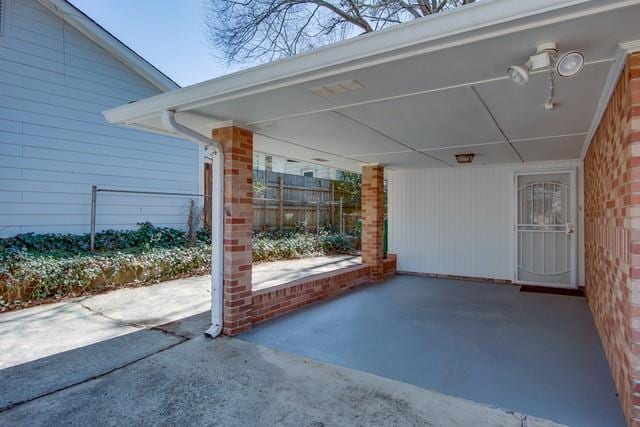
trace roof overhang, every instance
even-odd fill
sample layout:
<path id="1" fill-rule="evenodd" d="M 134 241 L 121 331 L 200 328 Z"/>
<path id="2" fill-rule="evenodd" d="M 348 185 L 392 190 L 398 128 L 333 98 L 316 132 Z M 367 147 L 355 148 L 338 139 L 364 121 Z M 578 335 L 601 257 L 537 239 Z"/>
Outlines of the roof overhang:
<path id="1" fill-rule="evenodd" d="M 234 122 L 253 130 L 256 150 L 305 161 L 321 158 L 334 167 L 357 171 L 361 164 L 379 162 L 393 168 L 454 167 L 454 154 L 466 151 L 475 152 L 477 164 L 579 158 L 591 136 L 626 57 L 640 39 L 640 0 L 540 0 L 533 2 L 506 0 L 486 0 L 448 12 L 413 21 L 390 29 L 357 37 L 325 48 L 228 75 L 105 111 L 107 121 L 165 133 L 161 120 L 162 112 L 172 109 L 180 122 L 209 137 L 212 129 Z M 543 108 L 548 86 L 546 73 L 533 73 L 527 86 L 517 88 L 505 73 L 508 66 L 525 62 L 539 42 L 556 41 L 561 50 L 581 50 L 587 61 L 582 73 L 571 79 L 558 79 L 555 92 L 559 107 L 549 112 Z M 330 95 L 316 89 L 337 83 L 357 81 L 356 90 Z"/>

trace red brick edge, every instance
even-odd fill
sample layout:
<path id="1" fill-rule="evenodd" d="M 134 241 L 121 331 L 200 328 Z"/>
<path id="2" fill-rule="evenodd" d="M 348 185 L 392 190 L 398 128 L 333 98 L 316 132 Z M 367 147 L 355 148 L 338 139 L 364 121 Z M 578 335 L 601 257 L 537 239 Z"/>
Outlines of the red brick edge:
<path id="1" fill-rule="evenodd" d="M 336 296 L 361 286 L 372 283 L 370 267 L 363 264 L 313 276 L 270 288 L 254 291 L 252 295 L 252 323 L 256 324 L 296 310 L 319 301 Z M 384 262 L 384 277 L 389 277 L 395 275 L 396 263 L 396 256 L 391 254 Z"/>
<path id="2" fill-rule="evenodd" d="M 383 274 L 384 278 L 387 278 L 392 276 L 396 274 L 397 266 L 397 256 L 394 254 L 387 254 L 387 259 L 386 257 L 383 261 Z"/>

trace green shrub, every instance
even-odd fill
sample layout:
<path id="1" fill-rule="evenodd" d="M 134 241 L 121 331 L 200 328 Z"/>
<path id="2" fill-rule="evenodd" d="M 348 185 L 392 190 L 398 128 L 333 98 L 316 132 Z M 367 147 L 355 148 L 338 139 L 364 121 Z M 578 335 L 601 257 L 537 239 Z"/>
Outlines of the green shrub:
<path id="1" fill-rule="evenodd" d="M 137 231 L 105 231 L 96 235 L 96 253 L 89 253 L 89 235 L 23 234 L 0 240 L 0 307 L 16 301 L 25 301 L 87 293 L 97 289 L 133 283 L 142 284 L 206 273 L 210 271 L 211 242 L 208 231 L 199 231 L 196 246 L 190 246 L 186 231 L 156 227 L 144 222 Z M 318 235 L 295 232 L 256 233 L 253 237 L 253 260 L 257 262 L 335 254 L 352 254 L 356 252 L 356 241 L 350 237 L 330 234 L 326 231 Z"/>
<path id="2" fill-rule="evenodd" d="M 296 232 L 285 232 L 273 231 L 275 232 L 254 233 L 253 240 L 253 261 L 258 262 L 300 258 L 312 256 L 340 254 L 353 254 L 357 251 L 356 242 L 353 238 L 346 236 L 328 234 L 324 232 L 317 234 L 308 234 Z"/>
<path id="3" fill-rule="evenodd" d="M 120 231 L 112 230 L 96 233 L 95 246 L 96 252 L 131 251 L 141 251 L 153 248 L 164 248 L 185 247 L 189 246 L 189 239 L 186 232 L 178 229 L 156 227 L 149 223 L 140 223 L 138 230 L 128 230 Z M 90 246 L 90 234 L 79 235 L 64 234 L 44 234 L 24 233 L 10 238 L 0 239 L 0 251 L 15 250 L 41 254 L 46 253 L 63 255 L 88 253 Z M 210 243 L 209 233 L 202 229 L 198 234 L 198 242 Z"/>
<path id="4" fill-rule="evenodd" d="M 0 257 L 0 277 L 4 274 L 4 278 L 0 284 L 0 294 L 6 303 L 16 300 L 25 301 L 53 297 L 58 297 L 74 293 L 84 293 L 91 290 L 131 283 L 150 283 L 209 272 L 211 250 L 209 245 L 202 243 L 194 247 L 164 248 L 154 248 L 144 252 L 136 253 L 117 252 L 109 254 L 85 254 L 62 257 L 58 255 L 37 255 L 26 253 L 6 253 Z"/>

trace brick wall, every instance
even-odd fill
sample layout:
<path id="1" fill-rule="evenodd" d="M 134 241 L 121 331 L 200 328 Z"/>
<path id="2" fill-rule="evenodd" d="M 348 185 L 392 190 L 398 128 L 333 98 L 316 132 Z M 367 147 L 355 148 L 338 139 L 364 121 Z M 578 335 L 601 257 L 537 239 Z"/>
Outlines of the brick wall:
<path id="1" fill-rule="evenodd" d="M 322 300 L 339 295 L 349 290 L 371 283 L 370 267 L 366 264 L 338 270 L 299 280 L 282 285 L 264 289 L 254 292 L 253 297 L 252 317 L 253 323 L 259 323 L 290 312 Z M 390 253 L 388 258 L 383 261 L 384 277 L 388 278 L 394 275 L 396 271 L 396 256 Z"/>
<path id="2" fill-rule="evenodd" d="M 386 258 L 383 261 L 383 274 L 385 279 L 390 277 L 396 274 L 397 266 L 397 255 L 388 253 Z"/>
<path id="3" fill-rule="evenodd" d="M 586 291 L 590 307 L 605 350 L 624 412 L 630 423 L 640 423 L 640 365 L 638 361 L 640 349 L 640 227 L 637 223 L 640 219 L 640 55 L 633 55 L 630 59 L 618 82 L 617 86 L 584 160 L 585 259 L 586 273 Z"/>
<path id="4" fill-rule="evenodd" d="M 252 207 L 253 187 L 252 178 L 253 156 L 253 133 L 234 126 L 212 130 L 212 137 L 221 143 L 225 152 L 224 171 L 225 176 L 224 189 L 225 220 L 224 239 L 224 318 L 223 333 L 230 336 L 251 329 L 252 283 L 252 224 L 253 214 Z"/>
<path id="5" fill-rule="evenodd" d="M 253 298 L 253 322 L 258 323 L 295 310 L 330 297 L 335 296 L 370 282 L 370 275 L 369 266 L 361 265 L 336 271 L 318 275 L 311 280 L 304 279 L 281 286 L 266 289 L 255 292 Z"/>
<path id="6" fill-rule="evenodd" d="M 363 167 L 362 178 L 361 208 L 362 210 L 362 236 L 361 251 L 363 263 L 369 265 L 371 269 L 371 279 L 378 282 L 384 278 L 383 254 L 383 244 L 382 240 L 383 234 L 384 208 L 384 168 L 380 165 L 369 165 Z"/>

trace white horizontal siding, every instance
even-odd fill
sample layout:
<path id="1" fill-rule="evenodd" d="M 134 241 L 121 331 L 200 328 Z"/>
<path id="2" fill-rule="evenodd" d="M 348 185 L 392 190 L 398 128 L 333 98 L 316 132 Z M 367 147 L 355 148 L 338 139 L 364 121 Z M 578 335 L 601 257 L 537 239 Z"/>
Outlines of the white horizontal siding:
<path id="1" fill-rule="evenodd" d="M 514 234 L 514 172 L 521 170 L 578 168 L 578 161 L 517 164 L 491 166 L 402 171 L 389 171 L 387 175 L 388 181 L 389 251 L 398 255 L 398 271 L 454 275 L 509 280 L 513 280 L 515 251 Z"/>
<path id="2" fill-rule="evenodd" d="M 111 125 L 106 122 L 101 113 L 106 109 L 159 93 L 157 88 L 34 0 L 11 0 L 7 31 L 0 39 L 0 237 L 26 232 L 49 232 L 80 233 L 89 231 L 91 186 L 127 190 L 165 191 L 187 193 L 201 193 L 201 156 L 198 146 L 178 139 Z M 190 197 L 127 195 L 98 193 L 97 228 L 132 229 L 139 222 L 148 221 L 161 226 L 184 227 L 187 221 Z"/>

